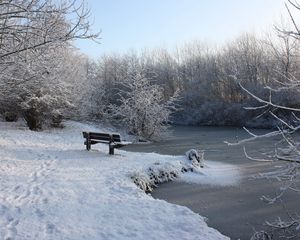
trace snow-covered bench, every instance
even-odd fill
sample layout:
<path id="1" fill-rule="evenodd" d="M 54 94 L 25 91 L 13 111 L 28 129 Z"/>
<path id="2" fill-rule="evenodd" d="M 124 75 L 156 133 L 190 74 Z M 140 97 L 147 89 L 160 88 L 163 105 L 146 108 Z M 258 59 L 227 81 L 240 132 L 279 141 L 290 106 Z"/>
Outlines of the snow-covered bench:
<path id="1" fill-rule="evenodd" d="M 115 148 L 119 148 L 127 145 L 131 143 L 129 142 L 121 141 L 121 137 L 120 134 L 114 133 L 105 133 L 87 132 L 83 132 L 83 136 L 85 139 L 84 145 L 86 145 L 86 149 L 89 150 L 91 149 L 91 145 L 99 143 L 102 143 L 109 144 L 109 154 L 112 155 L 114 154 L 114 150 Z"/>

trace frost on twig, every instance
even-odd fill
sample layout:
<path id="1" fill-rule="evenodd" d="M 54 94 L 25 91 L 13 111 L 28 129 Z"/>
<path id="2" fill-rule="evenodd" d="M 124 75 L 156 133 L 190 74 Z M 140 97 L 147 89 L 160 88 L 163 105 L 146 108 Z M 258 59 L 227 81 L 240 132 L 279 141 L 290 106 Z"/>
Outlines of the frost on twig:
<path id="1" fill-rule="evenodd" d="M 259 232 L 255 232 L 251 238 L 250 240 L 272 240 L 272 238 L 267 232 L 263 231 L 257 231 Z"/>
<path id="2" fill-rule="evenodd" d="M 234 146 L 243 144 L 248 142 L 255 141 L 259 139 L 267 138 L 277 136 L 281 134 L 281 132 L 279 131 L 273 131 L 265 134 L 259 135 L 255 134 L 249 130 L 245 127 L 242 128 L 252 137 L 246 138 L 244 139 L 236 142 L 232 142 L 224 141 L 228 146 Z"/>
<path id="3" fill-rule="evenodd" d="M 266 221 L 266 226 L 272 229 L 273 232 L 277 231 L 280 238 L 285 239 L 299 239 L 300 235 L 299 231 L 300 229 L 300 218 L 298 214 L 295 214 L 293 215 L 288 212 L 287 213 L 288 216 L 287 219 L 283 219 L 280 217 L 273 221 Z"/>
<path id="4" fill-rule="evenodd" d="M 272 103 L 272 99 L 271 94 L 268 100 L 265 100 L 257 96 L 253 93 L 246 89 L 240 82 L 239 85 L 242 89 L 244 91 L 247 93 L 257 101 L 260 103 L 264 104 L 264 106 L 270 106 L 281 109 L 287 110 L 289 111 L 300 112 L 300 110 L 299 108 L 295 108 L 279 105 L 273 102 Z"/>
<path id="5" fill-rule="evenodd" d="M 298 67 L 299 55 L 298 53 L 299 49 L 300 31 L 291 10 L 300 10 L 299 0 L 289 0 L 285 5 L 292 24 L 293 30 L 284 30 L 277 28 L 277 33 L 282 41 L 283 45 L 270 44 L 274 53 L 282 62 L 282 68 L 273 67 L 272 71 L 274 74 L 271 79 L 265 79 L 264 86 L 251 88 L 247 80 L 242 84 L 243 79 L 239 73 L 235 73 L 233 77 L 238 84 L 240 88 L 250 99 L 255 101 L 257 106 L 246 107 L 245 109 L 257 112 L 258 118 L 264 115 L 271 117 L 277 126 L 277 130 L 260 135 L 256 134 L 245 128 L 244 129 L 249 135 L 249 137 L 235 142 L 224 142 L 229 146 L 240 145 L 266 138 L 278 136 L 282 139 L 274 144 L 274 148 L 271 153 L 265 153 L 265 156 L 261 158 L 253 157 L 248 154 L 244 145 L 244 154 L 248 159 L 256 161 L 269 161 L 278 160 L 287 162 L 284 166 L 279 169 L 267 173 L 259 174 L 258 178 L 270 179 L 277 182 L 280 186 L 277 192 L 274 196 L 262 196 L 262 200 L 271 204 L 282 200 L 282 196 L 289 191 L 296 193 L 300 193 L 300 164 L 299 137 L 297 133 L 300 128 L 300 120 L 299 115 L 300 109 L 299 101 L 300 83 Z M 288 214 L 288 219 L 279 218 L 275 221 L 269 221 L 265 224 L 272 229 L 271 233 L 263 231 L 258 231 L 252 236 L 251 240 L 275 239 L 273 234 L 276 230 L 276 239 L 299 239 L 300 227 L 300 217 Z M 295 61 L 295 69 L 293 65 Z"/>
<path id="6" fill-rule="evenodd" d="M 249 156 L 246 150 L 246 148 L 244 145 L 243 150 L 245 155 L 247 159 L 254 161 L 263 162 L 270 162 L 275 161 L 270 157 L 272 156 L 267 156 L 269 157 L 268 159 L 264 158 L 258 158 Z"/>

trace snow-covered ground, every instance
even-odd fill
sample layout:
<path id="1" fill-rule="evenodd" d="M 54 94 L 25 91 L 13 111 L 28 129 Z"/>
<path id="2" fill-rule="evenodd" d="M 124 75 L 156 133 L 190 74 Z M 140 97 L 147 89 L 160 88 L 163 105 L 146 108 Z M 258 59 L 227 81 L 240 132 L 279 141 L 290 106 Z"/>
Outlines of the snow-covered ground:
<path id="1" fill-rule="evenodd" d="M 91 151 L 86 151 L 83 144 L 82 131 L 93 130 L 98 131 L 102 130 L 87 125 L 68 121 L 66 128 L 48 131 L 38 132 L 29 131 L 18 123 L 0 123 L 0 239 L 9 240 L 56 239 L 89 240 L 116 239 L 228 239 L 217 231 L 207 226 L 203 218 L 185 207 L 171 204 L 161 200 L 156 200 L 136 186 L 131 178 L 138 173 L 143 174 L 152 166 L 166 166 L 180 172 L 181 167 L 185 160 L 185 156 L 165 156 L 152 153 L 131 153 L 119 150 L 112 156 L 108 155 L 108 146 L 100 144 L 93 145 Z M 216 170 L 202 170 L 189 175 L 193 180 L 198 179 L 206 183 L 220 179 L 213 174 L 222 174 Z M 221 165 L 207 163 L 211 169 L 222 169 Z"/>

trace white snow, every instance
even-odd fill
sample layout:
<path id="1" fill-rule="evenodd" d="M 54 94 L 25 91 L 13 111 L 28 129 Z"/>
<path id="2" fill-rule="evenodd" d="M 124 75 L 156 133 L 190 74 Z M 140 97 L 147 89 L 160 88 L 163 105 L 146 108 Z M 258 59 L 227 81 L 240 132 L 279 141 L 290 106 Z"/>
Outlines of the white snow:
<path id="1" fill-rule="evenodd" d="M 82 131 L 99 131 L 103 130 L 83 124 L 68 121 L 66 128 L 62 129 L 40 132 L 33 132 L 17 124 L 0 123 L 0 239 L 9 240 L 56 239 L 75 240 L 128 239 L 228 239 L 216 230 L 208 227 L 202 217 L 185 207 L 171 204 L 161 200 L 155 200 L 136 186 L 131 177 L 138 172 L 142 174 L 151 166 L 159 164 L 174 167 L 179 166 L 185 157 L 181 156 L 164 156 L 152 153 L 131 153 L 119 150 L 112 156 L 108 155 L 108 146 L 100 144 L 94 145 L 91 151 L 86 151 L 83 144 Z M 210 179 L 215 181 L 214 173 L 211 169 L 218 165 L 207 163 L 209 167 L 204 174 L 194 173 L 194 176 L 200 176 L 201 181 L 205 181 L 207 173 L 211 174 Z"/>

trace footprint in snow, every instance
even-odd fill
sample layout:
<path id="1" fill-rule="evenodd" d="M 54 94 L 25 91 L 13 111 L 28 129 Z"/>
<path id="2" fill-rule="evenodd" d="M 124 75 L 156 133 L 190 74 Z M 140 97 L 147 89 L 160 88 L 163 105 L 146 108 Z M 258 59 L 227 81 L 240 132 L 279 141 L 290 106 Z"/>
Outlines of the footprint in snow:
<path id="1" fill-rule="evenodd" d="M 13 190 L 14 191 L 16 191 L 22 187 L 19 185 L 18 185 L 14 187 Z"/>
<path id="2" fill-rule="evenodd" d="M 31 192 L 32 194 L 37 195 L 41 193 L 41 191 L 39 187 L 38 186 L 34 186 L 33 188 L 32 186 Z"/>
<path id="3" fill-rule="evenodd" d="M 30 182 L 35 182 L 37 179 L 37 172 L 33 172 L 30 176 L 30 178 L 31 178 L 29 182 L 32 183 Z"/>
<path id="4" fill-rule="evenodd" d="M 0 215 L 4 215 L 4 214 L 7 210 L 8 208 L 5 206 L 1 204 L 0 205 Z"/>
<path id="5" fill-rule="evenodd" d="M 40 218 L 42 218 L 46 215 L 39 209 L 37 207 L 34 211 L 34 212 L 36 215 L 37 216 Z"/>
<path id="6" fill-rule="evenodd" d="M 53 234 L 56 229 L 55 225 L 51 223 L 47 223 L 45 227 L 45 233 L 48 234 Z"/>
<path id="7" fill-rule="evenodd" d="M 13 220 L 15 219 L 11 218 L 8 220 L 9 222 L 7 225 L 7 233 L 5 235 L 4 240 L 11 240 L 15 239 L 15 237 L 17 234 L 16 226 L 20 223 L 19 222 L 18 220 Z"/>

